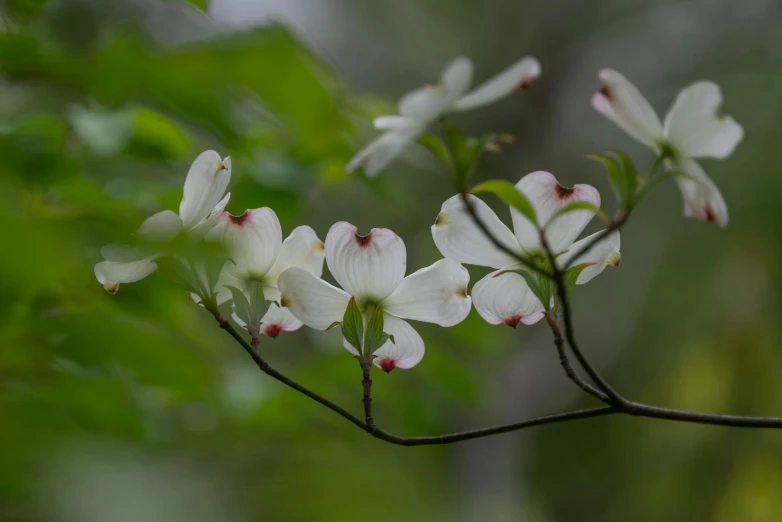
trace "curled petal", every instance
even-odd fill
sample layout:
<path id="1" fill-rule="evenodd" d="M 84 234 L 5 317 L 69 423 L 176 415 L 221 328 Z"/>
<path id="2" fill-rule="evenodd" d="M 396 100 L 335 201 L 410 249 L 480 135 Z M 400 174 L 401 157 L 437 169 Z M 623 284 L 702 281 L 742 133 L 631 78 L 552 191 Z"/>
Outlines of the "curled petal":
<path id="1" fill-rule="evenodd" d="M 338 222 L 332 226 L 327 235 L 325 242 L 326 263 L 335 279 L 348 293 L 359 301 L 368 299 L 380 302 L 395 290 L 402 280 L 406 269 L 406 249 L 402 240 L 391 230 L 379 228 L 372 229 L 367 236 L 359 236 L 356 227 L 346 222 Z"/>
<path id="2" fill-rule="evenodd" d="M 590 185 L 578 184 L 571 188 L 564 188 L 551 173 L 538 171 L 525 176 L 517 183 L 516 188 L 525 195 L 535 208 L 540 225 L 544 226 L 557 211 L 574 202 L 587 202 L 599 208 L 601 201 L 599 192 Z M 594 216 L 590 210 L 577 210 L 557 217 L 546 229 L 546 237 L 553 252 L 558 253 L 568 248 L 579 235 Z M 530 221 L 515 209 L 511 209 L 516 238 L 523 249 L 528 252 L 541 251 L 541 246 L 538 231 Z"/>
<path id="3" fill-rule="evenodd" d="M 712 82 L 703 81 L 688 86 L 679 93 L 674 104 L 665 119 L 665 134 L 675 149 L 688 157 L 708 157 L 723 159 L 730 155 L 743 137 L 743 128 L 732 118 L 718 115 L 723 99 L 719 86 Z"/>
<path id="4" fill-rule="evenodd" d="M 232 194 L 229 192 L 219 201 L 208 215 L 189 230 L 188 233 L 191 238 L 201 239 L 205 236 L 217 225 L 218 221 L 229 201 Z"/>
<path id="5" fill-rule="evenodd" d="M 242 279 L 251 279 L 260 281 L 265 283 L 265 276 L 277 259 L 282 243 L 282 234 L 279 221 L 274 211 L 266 207 L 246 211 L 240 216 L 234 216 L 228 213 L 221 214 L 217 224 L 210 233 L 210 240 L 215 240 L 221 242 L 227 250 L 229 257 L 234 263 L 233 274 Z"/>
<path id="6" fill-rule="evenodd" d="M 498 268 L 513 264 L 516 260 L 493 244 L 475 223 L 467 211 L 461 197 L 457 195 L 450 198 L 442 206 L 441 211 L 431 229 L 434 241 L 443 256 L 461 263 Z M 494 236 L 511 250 L 521 251 L 513 234 L 484 202 L 474 196 L 468 196 L 479 218 Z"/>
<path id="7" fill-rule="evenodd" d="M 424 356 L 425 349 L 423 339 L 409 323 L 390 314 L 386 313 L 384 317 L 384 331 L 394 338 L 393 343 L 390 338 L 384 345 L 374 352 L 375 358 L 373 362 L 379 368 L 387 372 L 397 368 L 408 369 L 418 364 Z"/>
<path id="8" fill-rule="evenodd" d="M 409 319 L 433 323 L 446 327 L 455 325 L 464 320 L 469 313 L 471 306 L 471 299 L 467 293 L 469 274 L 465 268 L 451 259 L 443 259 L 430 266 L 422 269 L 406 277 L 391 295 L 386 298 L 382 304 L 385 311 L 403 319 Z"/>
<path id="9" fill-rule="evenodd" d="M 288 237 L 283 242 L 275 262 L 264 278 L 264 283 L 273 287 L 277 286 L 277 280 L 280 274 L 285 270 L 292 267 L 300 267 L 320 277 L 322 272 L 325 251 L 323 243 L 317 236 L 314 230 L 308 226 L 301 226 L 294 229 Z"/>
<path id="10" fill-rule="evenodd" d="M 419 124 L 413 126 L 395 130 L 387 131 L 368 145 L 354 156 L 344 169 L 349 173 L 362 166 L 368 176 L 376 175 L 392 162 L 412 140 L 424 131 L 426 124 Z"/>
<path id="11" fill-rule="evenodd" d="M 164 242 L 169 241 L 175 237 L 182 229 L 182 223 L 178 215 L 169 209 L 155 214 L 143 222 L 135 234 L 142 240 L 150 242 Z"/>
<path id="12" fill-rule="evenodd" d="M 477 87 L 452 105 L 451 110 L 458 111 L 467 110 L 492 103 L 508 95 L 518 89 L 527 88 L 534 80 L 540 76 L 541 69 L 539 61 L 532 57 L 525 57 L 518 61 L 502 72 Z"/>
<path id="13" fill-rule="evenodd" d="M 592 105 L 599 112 L 611 120 L 631 136 L 643 144 L 657 150 L 660 142 L 664 139 L 662 125 L 657 115 L 649 103 L 636 87 L 617 71 L 610 69 L 604 69 L 599 73 L 599 77 L 603 83 L 602 89 L 592 97 Z"/>
<path id="14" fill-rule="evenodd" d="M 286 270 L 279 276 L 278 285 L 281 293 L 280 304 L 288 308 L 293 315 L 309 327 L 321 330 L 325 330 L 335 322 L 341 322 L 350 299 L 348 294 L 324 281 L 313 274 L 301 268 L 294 267 Z"/>
<path id="15" fill-rule="evenodd" d="M 678 167 L 686 176 L 677 176 L 676 180 L 681 192 L 684 204 L 684 216 L 704 221 L 714 222 L 724 228 L 728 223 L 728 213 L 727 206 L 719 189 L 696 162 L 687 158 L 679 160 Z"/>
<path id="16" fill-rule="evenodd" d="M 476 309 L 484 320 L 492 324 L 499 324 L 503 323 L 514 328 L 520 323 L 528 325 L 534 324 L 543 318 L 544 308 L 538 299 L 531 290 L 522 276 L 514 272 L 499 270 L 489 274 L 474 285 L 472 292 L 473 301 Z"/>
<path id="17" fill-rule="evenodd" d="M 608 266 L 618 266 L 621 259 L 620 246 L 620 235 L 619 231 L 614 231 L 607 236 L 576 261 L 573 265 L 590 264 L 579 275 L 576 283 L 580 285 L 589 281 L 598 275 Z M 562 269 L 568 264 L 574 255 L 580 251 L 584 246 L 592 241 L 601 232 L 597 232 L 574 243 L 567 251 L 557 258 L 557 263 Z"/>
<path id="18" fill-rule="evenodd" d="M 157 265 L 153 262 L 155 255 L 147 258 L 136 261 L 128 262 L 104 261 L 95 265 L 94 272 L 97 279 L 109 293 L 115 293 L 118 289 L 120 283 L 127 283 L 139 281 L 153 272 L 157 269 Z"/>
<path id="19" fill-rule="evenodd" d="M 210 150 L 202 153 L 198 156 L 191 166 L 184 185 L 184 191 L 179 213 L 184 229 L 190 229 L 208 216 L 217 203 L 222 199 L 231 176 L 231 165 L 230 158 L 221 159 L 215 151 Z"/>

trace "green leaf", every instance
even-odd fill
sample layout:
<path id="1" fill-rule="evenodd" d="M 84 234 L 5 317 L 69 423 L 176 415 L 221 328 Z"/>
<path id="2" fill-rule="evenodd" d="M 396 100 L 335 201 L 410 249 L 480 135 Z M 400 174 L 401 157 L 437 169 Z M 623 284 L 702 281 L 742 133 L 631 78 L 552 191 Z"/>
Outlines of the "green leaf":
<path id="1" fill-rule="evenodd" d="M 622 169 L 625 175 L 627 186 L 627 194 L 632 196 L 635 192 L 638 179 L 638 172 L 631 158 L 625 153 L 616 149 L 607 151 L 620 159 Z M 628 202 L 632 204 L 632 201 Z"/>
<path id="2" fill-rule="evenodd" d="M 510 182 L 503 180 L 492 180 L 482 183 L 472 188 L 471 193 L 478 193 L 485 192 L 492 193 L 498 197 L 506 204 L 514 208 L 533 223 L 537 228 L 538 224 L 536 213 L 534 208 L 525 195 L 520 192 Z"/>
<path id="3" fill-rule="evenodd" d="M 525 270 L 521 270 L 517 272 L 524 278 L 531 290 L 538 298 L 546 311 L 550 311 L 552 298 L 555 292 L 555 286 L 552 280 L 542 275 L 529 272 Z"/>
<path id="4" fill-rule="evenodd" d="M 574 202 L 565 206 L 554 213 L 545 225 L 544 229 L 548 228 L 556 219 L 563 215 L 577 211 L 586 210 L 593 213 L 606 223 L 610 223 L 610 218 L 598 207 L 588 202 Z"/>
<path id="5" fill-rule="evenodd" d="M 617 200 L 623 209 L 627 209 L 630 201 L 630 195 L 628 192 L 629 183 L 626 178 L 626 175 L 624 171 L 615 160 L 609 157 L 597 154 L 591 154 L 586 156 L 600 163 L 608 170 L 609 180 Z"/>
<path id="6" fill-rule="evenodd" d="M 373 312 L 368 322 L 366 332 L 364 338 L 364 356 L 366 357 L 370 355 L 384 344 L 389 337 L 383 333 L 384 325 L 384 318 L 382 308 L 379 304 Z"/>
<path id="7" fill-rule="evenodd" d="M 207 297 L 192 270 L 179 260 L 173 257 L 167 256 L 156 259 L 155 262 L 162 273 L 177 285 L 192 293 L 199 295 L 202 299 Z"/>
<path id="8" fill-rule="evenodd" d="M 427 133 L 420 136 L 416 141 L 426 148 L 445 165 L 448 171 L 455 175 L 457 174 L 456 170 L 454 160 L 448 147 L 439 137 L 431 133 Z"/>
<path id="9" fill-rule="evenodd" d="M 254 325 L 260 324 L 270 305 L 270 301 L 266 301 L 261 283 L 257 281 L 253 281 L 250 285 L 249 292 L 250 297 L 249 302 L 251 313 L 251 324 Z"/>
<path id="10" fill-rule="evenodd" d="M 207 11 L 206 10 L 208 6 L 208 0 L 184 0 L 188 3 L 194 6 L 203 11 Z"/>
<path id="11" fill-rule="evenodd" d="M 362 352 L 362 340 L 364 337 L 364 327 L 362 314 L 355 301 L 355 298 L 351 297 L 350 301 L 343 318 L 342 327 L 343 337 L 361 354 Z"/>
<path id="12" fill-rule="evenodd" d="M 564 275 L 565 283 L 568 289 L 568 292 L 572 291 L 576 284 L 578 278 L 584 269 L 594 265 L 596 263 L 584 263 L 573 266 L 566 271 Z"/>
<path id="13" fill-rule="evenodd" d="M 253 321 L 251 306 L 243 291 L 233 286 L 227 285 L 226 286 L 232 294 L 234 311 L 241 320 L 251 327 L 259 323 Z"/>

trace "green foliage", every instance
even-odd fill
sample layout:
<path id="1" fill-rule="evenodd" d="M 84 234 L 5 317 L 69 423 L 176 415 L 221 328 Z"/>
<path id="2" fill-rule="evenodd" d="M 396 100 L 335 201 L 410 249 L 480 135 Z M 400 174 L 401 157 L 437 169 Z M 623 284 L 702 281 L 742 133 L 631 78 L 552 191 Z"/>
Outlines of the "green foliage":
<path id="1" fill-rule="evenodd" d="M 512 207 L 518 211 L 535 225 L 538 226 L 537 216 L 534 208 L 525 195 L 516 189 L 514 185 L 504 180 L 492 180 L 481 183 L 471 189 L 471 193 L 481 193 L 486 192 L 494 194 L 498 197 L 506 204 Z"/>
<path id="2" fill-rule="evenodd" d="M 606 155 L 594 154 L 586 156 L 600 163 L 606 168 L 611 186 L 621 209 L 627 211 L 633 208 L 636 200 L 635 193 L 638 175 L 634 165 L 628 156 L 620 151 L 611 151 L 620 161 Z"/>
<path id="3" fill-rule="evenodd" d="M 379 304 L 373 311 L 368 321 L 366 331 L 364 337 L 364 345 L 363 353 L 366 358 L 374 353 L 378 348 L 382 347 L 389 338 L 384 332 L 384 317 L 382 308 Z"/>
<path id="4" fill-rule="evenodd" d="M 359 354 L 363 354 L 364 327 L 364 323 L 361 311 L 356 303 L 355 298 L 351 297 L 343 318 L 341 325 L 342 333 L 344 337 L 356 350 Z"/>
<path id="5" fill-rule="evenodd" d="M 595 263 L 583 263 L 570 267 L 564 274 L 564 280 L 566 285 L 569 292 L 573 290 L 577 282 L 578 278 L 583 271 L 583 270 L 591 266 Z"/>

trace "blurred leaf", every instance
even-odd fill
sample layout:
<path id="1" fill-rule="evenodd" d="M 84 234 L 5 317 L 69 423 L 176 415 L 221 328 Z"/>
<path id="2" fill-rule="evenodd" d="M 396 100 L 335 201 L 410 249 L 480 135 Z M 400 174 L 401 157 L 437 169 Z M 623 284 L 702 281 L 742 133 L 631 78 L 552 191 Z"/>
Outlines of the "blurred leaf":
<path id="1" fill-rule="evenodd" d="M 417 138 L 417 141 L 426 148 L 441 161 L 448 171 L 453 174 L 456 174 L 454 160 L 449 149 L 443 141 L 437 136 L 431 133 L 425 133 Z"/>
<path id="2" fill-rule="evenodd" d="M 230 285 L 224 285 L 228 288 L 232 295 L 234 310 L 239 318 L 245 323 L 250 326 L 254 326 L 258 324 L 255 320 L 252 307 L 250 303 L 242 290 Z"/>
<path id="3" fill-rule="evenodd" d="M 594 265 L 596 263 L 583 263 L 574 266 L 570 268 L 565 272 L 564 277 L 565 283 L 568 289 L 568 292 L 572 291 L 576 284 L 579 277 L 583 270 L 589 267 Z"/>

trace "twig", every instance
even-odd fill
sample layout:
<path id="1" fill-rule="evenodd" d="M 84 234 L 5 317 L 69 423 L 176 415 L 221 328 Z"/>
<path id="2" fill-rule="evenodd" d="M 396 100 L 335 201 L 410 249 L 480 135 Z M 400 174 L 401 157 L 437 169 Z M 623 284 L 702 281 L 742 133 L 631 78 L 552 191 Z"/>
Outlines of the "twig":
<path id="1" fill-rule="evenodd" d="M 557 349 L 559 357 L 559 361 L 567 377 L 572 381 L 580 388 L 587 393 L 594 396 L 603 402 L 611 405 L 611 399 L 604 393 L 596 389 L 588 383 L 575 371 L 571 365 L 564 346 L 564 340 L 557 320 L 551 312 L 546 312 L 545 317 L 553 333 L 555 345 Z"/>
<path id="2" fill-rule="evenodd" d="M 372 414 L 372 401 L 371 394 L 372 382 L 371 375 L 372 361 L 359 357 L 359 363 L 362 369 L 363 377 L 362 381 L 363 391 L 363 403 L 365 415 L 365 421 L 367 429 L 370 433 L 374 432 L 377 428 L 376 428 Z"/>

